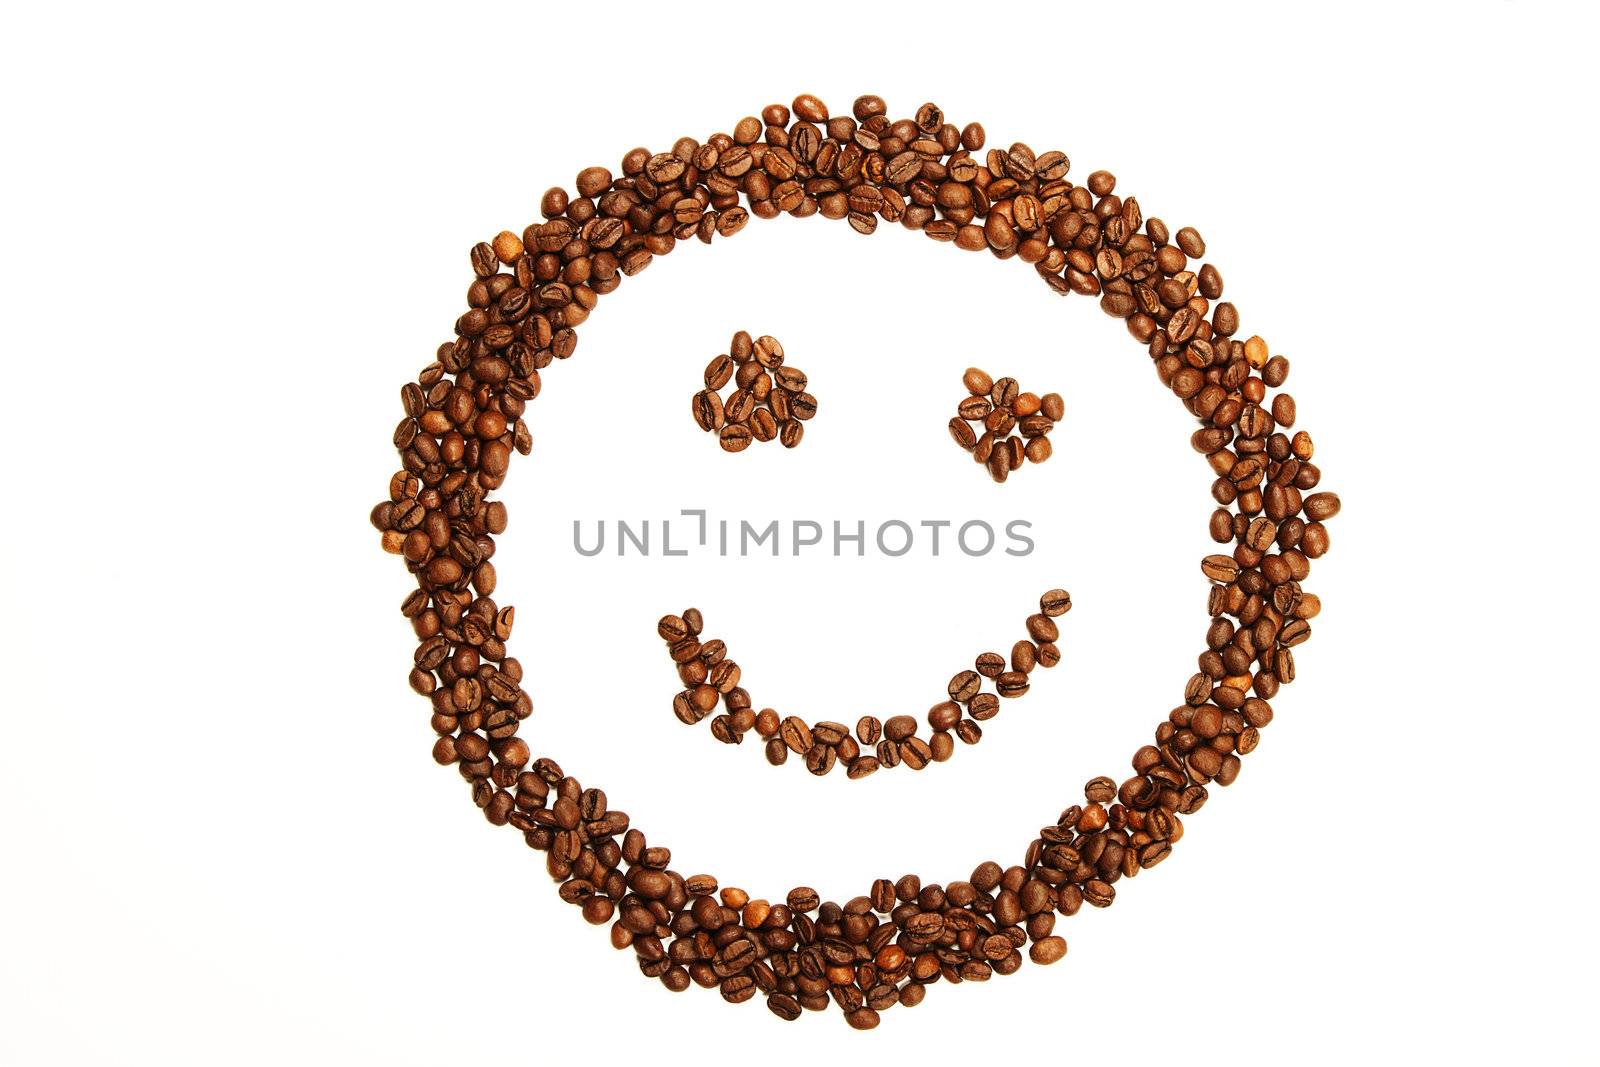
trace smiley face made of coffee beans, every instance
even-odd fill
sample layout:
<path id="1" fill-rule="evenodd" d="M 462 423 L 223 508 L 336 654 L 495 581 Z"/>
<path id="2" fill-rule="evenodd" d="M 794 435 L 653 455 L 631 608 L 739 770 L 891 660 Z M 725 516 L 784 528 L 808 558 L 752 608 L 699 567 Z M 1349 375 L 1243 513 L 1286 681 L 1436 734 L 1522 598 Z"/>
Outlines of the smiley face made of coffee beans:
<path id="1" fill-rule="evenodd" d="M 1075 185 L 1062 152 L 989 147 L 979 124 L 957 128 L 931 103 L 896 121 L 878 96 L 859 97 L 848 115 L 832 115 L 817 97 L 804 95 L 700 141 L 684 137 L 667 152 L 629 151 L 617 175 L 600 166 L 578 172 L 575 195 L 553 188 L 541 200 L 543 219 L 472 248 L 468 307 L 433 361 L 401 389 L 405 415 L 393 436 L 402 464 L 371 516 L 386 550 L 403 557 L 418 586 L 402 603 L 418 639 L 410 685 L 431 702 L 435 760 L 456 767 L 489 822 L 514 827 L 544 858 L 561 896 L 668 989 L 714 988 L 731 1004 L 760 998 L 782 1020 L 837 1004 L 851 1027 L 871 1029 L 889 1007 L 919 1005 L 931 985 L 985 980 L 1065 956 L 1057 918 L 1114 902 L 1117 883 L 1164 862 L 1215 784 L 1230 785 L 1274 714 L 1269 702 L 1294 676 L 1293 648 L 1307 638 L 1320 601 L 1301 586 L 1330 541 L 1324 523 L 1340 510 L 1336 495 L 1320 491 L 1310 436 L 1294 427 L 1295 401 L 1280 391 L 1289 365 L 1258 337 L 1239 341 L 1239 318 L 1194 229 L 1171 232 L 1101 170 Z M 1050 293 L 1095 298 L 1147 350 L 1157 377 L 1199 421 L 1191 442 L 1211 468 L 1216 507 L 1208 531 L 1220 550 L 1200 561 L 1210 587 L 1204 647 L 1179 704 L 1135 753 L 1127 778 L 1097 777 L 1007 865 L 985 860 L 961 880 L 926 885 L 915 875 L 875 881 L 841 904 L 803 886 L 769 899 L 671 868 L 671 854 L 548 756 L 534 757 L 517 729 L 533 708 L 520 663 L 507 652 L 515 611 L 495 601 L 494 538 L 507 528 L 505 505 L 490 498 L 505 480 L 513 454 L 530 452 L 526 413 L 549 366 L 574 355 L 578 329 L 605 294 L 691 238 L 709 244 L 780 213 L 845 221 L 862 235 L 894 222 L 945 245 L 1027 265 Z"/>

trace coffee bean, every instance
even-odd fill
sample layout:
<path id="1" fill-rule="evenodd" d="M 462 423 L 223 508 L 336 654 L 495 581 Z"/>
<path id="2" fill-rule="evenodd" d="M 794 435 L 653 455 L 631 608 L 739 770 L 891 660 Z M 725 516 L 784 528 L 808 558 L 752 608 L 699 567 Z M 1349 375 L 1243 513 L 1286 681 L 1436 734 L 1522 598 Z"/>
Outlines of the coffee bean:
<path id="1" fill-rule="evenodd" d="M 722 400 L 715 392 L 708 389 L 696 394 L 693 399 L 693 414 L 697 423 L 703 431 L 711 431 L 721 429 L 724 424 L 725 415 Z"/>
<path id="2" fill-rule="evenodd" d="M 847 777 L 851 780 L 858 780 L 864 778 L 877 771 L 881 765 L 877 758 L 867 755 L 863 755 L 850 761 L 847 771 Z"/>
<path id="3" fill-rule="evenodd" d="M 729 452 L 741 452 L 749 446 L 753 438 L 751 429 L 747 426 L 736 423 L 730 423 L 722 427 L 719 433 L 719 442 L 723 450 Z"/>
<path id="4" fill-rule="evenodd" d="M 1070 595 L 1065 589 L 1053 589 L 1041 596 L 1039 603 L 1041 612 L 1048 617 L 1058 617 L 1070 611 L 1072 604 Z"/>
<path id="5" fill-rule="evenodd" d="M 1020 671 L 1012 670 L 1004 672 L 996 678 L 996 687 L 1000 696 L 1010 698 L 1020 697 L 1029 689 L 1028 675 Z"/>
<path id="6" fill-rule="evenodd" d="M 907 715 L 897 715 L 886 720 L 884 724 L 884 736 L 890 741 L 899 742 L 914 735 L 917 728 L 917 722 L 914 717 Z"/>
<path id="7" fill-rule="evenodd" d="M 724 414 L 727 422 L 731 424 L 743 424 L 748 422 L 756 407 L 757 401 L 753 393 L 747 388 L 740 388 L 732 393 L 724 403 Z"/>
<path id="8" fill-rule="evenodd" d="M 962 419 L 969 421 L 980 421 L 985 419 L 993 410 L 990 402 L 986 397 L 975 396 L 966 398 L 959 403 L 957 415 Z"/>
<path id="9" fill-rule="evenodd" d="M 819 776 L 825 775 L 832 770 L 837 759 L 837 753 L 834 747 L 819 743 L 815 743 L 804 754 L 807 769 L 812 773 Z"/>
<path id="10" fill-rule="evenodd" d="M 1320 522 L 1338 515 L 1340 508 L 1340 498 L 1334 493 L 1323 492 L 1314 494 L 1305 499 L 1303 503 L 1303 509 L 1308 519 L 1314 522 Z"/>
<path id="11" fill-rule="evenodd" d="M 805 390 L 807 383 L 807 376 L 796 367 L 785 365 L 779 367 L 774 374 L 775 381 L 785 391 L 791 393 L 799 393 Z"/>
<path id="12" fill-rule="evenodd" d="M 967 707 L 967 712 L 974 720 L 985 721 L 994 717 L 998 712 L 999 706 L 997 697 L 991 693 L 980 693 L 973 697 Z"/>
<path id="13" fill-rule="evenodd" d="M 950 420 L 949 431 L 953 440 L 964 449 L 970 451 L 976 443 L 976 436 L 968 423 L 958 416 Z"/>
<path id="14" fill-rule="evenodd" d="M 952 700 L 961 703 L 965 703 L 973 699 L 979 691 L 981 684 L 981 676 L 975 671 L 963 671 L 952 677 L 947 687 L 948 694 Z"/>
<path id="15" fill-rule="evenodd" d="M 1008 447 L 994 447 L 990 453 L 986 466 L 993 480 L 998 483 L 1004 483 L 1007 479 L 1012 468 L 1010 461 L 1010 451 Z"/>
<path id="16" fill-rule="evenodd" d="M 780 736 L 789 749 L 798 754 L 803 754 L 813 746 L 813 739 L 811 730 L 802 720 L 793 716 L 784 719 L 780 727 Z"/>
<path id="17" fill-rule="evenodd" d="M 713 358 L 705 370 L 704 379 L 707 390 L 719 390 L 731 380 L 736 366 L 729 356 L 720 355 Z"/>
<path id="18" fill-rule="evenodd" d="M 784 349 L 780 342 L 774 337 L 764 335 L 756 339 L 754 346 L 754 355 L 757 362 L 762 366 L 770 370 L 782 367 L 784 360 Z"/>
<path id="19" fill-rule="evenodd" d="M 1067 943 L 1062 937 L 1053 935 L 1038 939 L 1029 949 L 1029 957 L 1035 964 L 1046 965 L 1054 963 L 1065 957 L 1067 950 Z"/>

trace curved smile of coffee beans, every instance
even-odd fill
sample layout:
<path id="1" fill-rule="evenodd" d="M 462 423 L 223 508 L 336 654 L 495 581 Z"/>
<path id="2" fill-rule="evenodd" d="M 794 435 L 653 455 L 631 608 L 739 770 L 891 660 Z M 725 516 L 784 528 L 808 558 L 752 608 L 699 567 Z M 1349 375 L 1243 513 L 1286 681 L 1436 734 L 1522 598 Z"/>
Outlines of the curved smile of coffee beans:
<path id="1" fill-rule="evenodd" d="M 1195 229 L 1171 231 L 1101 170 L 1074 184 L 1066 155 L 1018 144 L 988 149 L 981 125 L 954 126 L 933 103 L 895 121 L 877 96 L 858 97 L 850 115 L 833 115 L 816 96 L 803 95 L 699 141 L 683 137 L 666 152 L 629 151 L 618 174 L 597 165 L 578 172 L 574 193 L 553 188 L 541 199 L 542 220 L 473 247 L 466 309 L 432 362 L 400 390 L 404 415 L 393 436 L 402 466 L 370 516 L 385 549 L 402 557 L 418 586 L 401 604 L 418 640 L 409 683 L 431 703 L 435 760 L 456 766 L 488 821 L 519 830 L 568 901 L 667 989 L 714 988 L 731 1004 L 760 998 L 780 1020 L 836 1005 L 853 1028 L 873 1028 L 887 1008 L 919 1005 L 932 985 L 980 981 L 1062 959 L 1068 948 L 1056 920 L 1114 902 L 1118 884 L 1166 860 L 1214 785 L 1229 786 L 1275 713 L 1269 702 L 1295 677 L 1293 649 L 1308 638 L 1321 602 L 1302 588 L 1312 561 L 1326 552 L 1339 497 L 1320 490 L 1310 435 L 1295 430 L 1296 402 L 1280 388 L 1289 366 L 1258 337 L 1238 341 L 1239 319 Z M 604 296 L 685 241 L 733 237 L 749 220 L 785 214 L 841 220 L 866 235 L 885 222 L 921 232 L 935 241 L 1027 265 L 1052 293 L 1092 297 L 1146 349 L 1157 377 L 1200 423 L 1190 440 L 1214 474 L 1210 537 L 1223 548 L 1200 562 L 1209 590 L 1203 651 L 1178 703 L 1133 756 L 1127 778 L 1096 777 L 1005 864 L 980 861 L 965 878 L 926 884 L 916 875 L 877 879 L 841 904 L 803 886 L 764 899 L 705 874 L 685 874 L 598 788 L 583 786 L 548 756 L 534 757 L 518 730 L 533 710 L 521 663 L 508 652 L 515 610 L 497 603 L 493 556 L 508 513 L 492 495 L 505 482 L 512 454 L 532 451 L 528 411 L 551 364 L 574 355 L 577 330 Z M 1005 665 L 992 653 L 976 674 Z"/>
<path id="2" fill-rule="evenodd" d="M 952 758 L 956 739 L 973 746 L 983 737 L 981 723 L 998 715 L 1001 697 L 1017 698 L 1029 691 L 1029 673 L 1037 666 L 1052 668 L 1061 661 L 1055 618 L 1071 609 L 1070 595 L 1061 588 L 1041 595 L 1038 612 L 1026 620 L 1027 637 L 1013 644 L 1009 662 L 995 651 L 979 654 L 972 669 L 959 672 L 947 683 L 947 697 L 928 711 L 929 741 L 916 736 L 917 720 L 911 715 L 896 715 L 884 722 L 872 715 L 861 716 L 853 732 L 843 723 L 824 721 L 809 725 L 794 715 L 781 719 L 773 708 L 754 711 L 750 694 L 741 684 L 744 674 L 722 640 L 702 637 L 704 619 L 698 608 L 661 618 L 657 629 L 685 687 L 671 702 L 675 716 L 686 724 L 698 723 L 723 703 L 725 712 L 712 718 L 711 735 L 725 744 L 740 744 L 752 728 L 765 742 L 766 759 L 774 766 L 785 764 L 791 751 L 802 757 L 809 772 L 821 776 L 841 765 L 850 781 L 862 779 L 885 767 L 906 766 L 915 771 Z M 992 680 L 996 692 L 983 692 L 983 681 Z"/>

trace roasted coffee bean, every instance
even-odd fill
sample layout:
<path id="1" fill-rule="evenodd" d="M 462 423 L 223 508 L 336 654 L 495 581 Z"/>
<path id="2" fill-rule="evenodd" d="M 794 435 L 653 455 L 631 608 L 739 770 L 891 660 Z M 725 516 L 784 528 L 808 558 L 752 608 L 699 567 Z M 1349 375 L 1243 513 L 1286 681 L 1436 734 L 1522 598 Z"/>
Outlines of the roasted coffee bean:
<path id="1" fill-rule="evenodd" d="M 748 426 L 736 423 L 730 423 L 722 427 L 719 433 L 719 442 L 723 450 L 729 452 L 739 452 L 749 447 L 753 438 L 752 431 Z"/>
<path id="2" fill-rule="evenodd" d="M 995 716 L 998 712 L 999 706 L 997 697 L 991 693 L 980 693 L 973 697 L 967 708 L 968 713 L 974 720 L 985 721 Z"/>
<path id="3" fill-rule="evenodd" d="M 751 391 L 744 387 L 733 392 L 724 403 L 724 412 L 727 422 L 733 424 L 743 424 L 747 422 L 754 411 L 758 402 Z"/>
<path id="4" fill-rule="evenodd" d="M 808 383 L 808 379 L 804 372 L 795 367 L 788 365 L 779 367 L 774 373 L 774 380 L 785 391 L 791 393 L 804 392 Z"/>
<path id="5" fill-rule="evenodd" d="M 757 362 L 762 366 L 770 370 L 783 366 L 785 353 L 782 345 L 776 338 L 764 335 L 756 339 L 754 346 L 754 355 Z"/>
<path id="6" fill-rule="evenodd" d="M 789 749 L 798 754 L 803 754 L 811 748 L 813 743 L 813 736 L 811 730 L 803 721 L 796 717 L 790 716 L 782 721 L 780 728 L 780 736 Z"/>
<path id="7" fill-rule="evenodd" d="M 707 390 L 720 390 L 731 380 L 736 366 L 730 358 L 724 354 L 713 358 L 707 366 L 704 375 L 704 380 Z"/>
<path id="8" fill-rule="evenodd" d="M 964 449 L 970 451 L 976 443 L 976 436 L 969 424 L 960 417 L 950 419 L 949 431 L 954 441 Z"/>
<path id="9" fill-rule="evenodd" d="M 1000 696 L 1011 698 L 1019 697 L 1025 693 L 1029 687 L 1027 674 L 1017 670 L 1005 671 L 995 679 L 997 690 Z"/>
<path id="10" fill-rule="evenodd" d="M 958 673 L 950 681 L 947 687 L 948 694 L 952 700 L 961 703 L 969 702 L 979 691 L 981 684 L 981 676 L 975 671 L 968 670 Z"/>
<path id="11" fill-rule="evenodd" d="M 982 396 L 974 396 L 963 399 L 958 406 L 958 415 L 961 419 L 969 421 L 982 421 L 990 414 L 993 409 L 989 400 Z"/>
<path id="12" fill-rule="evenodd" d="M 1053 589 L 1041 596 L 1039 604 L 1041 612 L 1048 617 L 1058 617 L 1069 611 L 1072 605 L 1070 594 L 1065 589 Z"/>
<path id="13" fill-rule="evenodd" d="M 707 390 L 695 394 L 693 408 L 694 419 L 703 431 L 711 431 L 723 428 L 725 415 L 722 400 L 713 390 Z"/>

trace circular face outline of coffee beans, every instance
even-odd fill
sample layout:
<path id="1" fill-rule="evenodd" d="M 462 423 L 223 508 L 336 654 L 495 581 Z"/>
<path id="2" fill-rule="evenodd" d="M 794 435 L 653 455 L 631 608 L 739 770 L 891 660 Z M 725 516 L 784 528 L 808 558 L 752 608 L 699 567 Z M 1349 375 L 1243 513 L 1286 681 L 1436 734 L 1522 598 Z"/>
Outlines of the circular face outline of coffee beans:
<path id="1" fill-rule="evenodd" d="M 976 123 L 957 129 L 933 103 L 892 122 L 880 97 L 859 97 L 850 116 L 836 116 L 807 94 L 700 142 L 683 138 L 667 152 L 630 151 L 618 176 L 599 166 L 578 173 L 575 196 L 553 189 L 541 201 L 542 221 L 473 247 L 468 307 L 434 361 L 401 390 L 405 416 L 393 436 L 403 466 L 370 516 L 385 549 L 404 558 L 419 587 L 401 605 L 418 639 L 410 685 L 431 701 L 435 760 L 458 768 L 489 822 L 516 828 L 589 923 L 610 924 L 613 947 L 633 949 L 641 972 L 677 992 L 697 983 L 736 1003 L 761 997 L 780 1020 L 837 1004 L 850 1026 L 870 1030 L 889 1006 L 920 1004 L 929 986 L 1013 974 L 1025 959 L 1052 964 L 1067 952 L 1055 918 L 1113 903 L 1117 883 L 1166 860 L 1213 783 L 1228 786 L 1274 714 L 1269 702 L 1294 675 L 1293 649 L 1308 638 L 1321 601 L 1300 586 L 1330 543 L 1325 524 L 1341 506 L 1320 484 L 1309 434 L 1294 432 L 1295 400 L 1280 391 L 1289 365 L 1258 337 L 1237 341 L 1239 318 L 1210 263 L 1191 270 L 1205 243 L 1191 227 L 1171 233 L 1101 170 L 1072 185 L 1065 155 L 1016 144 L 983 152 L 986 136 Z M 863 235 L 894 221 L 943 243 L 1029 264 L 1053 293 L 1092 296 L 1146 348 L 1158 377 L 1200 422 L 1190 441 L 1215 474 L 1210 537 L 1232 551 L 1206 554 L 1199 569 L 1210 584 L 1205 648 L 1177 706 L 1133 755 L 1131 777 L 1091 779 L 1083 797 L 1036 833 L 1013 866 L 983 861 L 964 879 L 925 885 L 916 875 L 878 879 L 842 906 L 803 886 L 771 900 L 673 869 L 670 849 L 651 845 L 600 789 L 584 787 L 549 756 L 533 757 L 517 726 L 533 712 L 520 663 L 507 652 L 515 610 L 495 603 L 494 537 L 506 530 L 505 506 L 490 496 L 505 480 L 511 457 L 533 448 L 525 409 L 540 394 L 541 371 L 575 353 L 576 329 L 601 297 L 682 241 L 733 237 L 750 220 L 787 214 L 841 219 Z"/>

